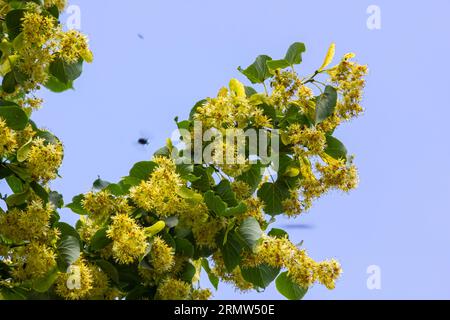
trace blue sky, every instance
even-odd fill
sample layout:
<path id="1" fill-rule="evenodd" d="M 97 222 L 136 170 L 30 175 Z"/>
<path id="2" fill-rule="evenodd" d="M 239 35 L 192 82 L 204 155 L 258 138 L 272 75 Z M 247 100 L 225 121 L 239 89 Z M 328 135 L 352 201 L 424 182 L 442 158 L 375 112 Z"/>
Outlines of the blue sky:
<path id="1" fill-rule="evenodd" d="M 334 292 L 315 285 L 305 298 L 334 299 L 450 298 L 450 211 L 449 130 L 450 106 L 447 96 L 449 88 L 450 2 L 443 0 L 418 1 L 354 0 L 332 1 L 256 0 L 198 1 L 113 0 L 101 1 L 78 0 L 70 2 L 81 7 L 82 31 L 90 36 L 95 62 L 86 67 L 83 76 L 76 83 L 76 90 L 60 94 L 43 92 L 46 106 L 33 117 L 36 121 L 50 129 L 64 141 L 66 150 L 61 179 L 53 183 L 53 187 L 64 193 L 66 203 L 76 194 L 87 191 L 97 176 L 114 181 L 125 175 L 134 162 L 148 159 L 174 130 L 174 116 L 186 117 L 194 103 L 206 96 L 211 96 L 233 76 L 243 80 L 236 69 L 238 65 L 247 66 L 259 53 L 281 58 L 291 42 L 300 41 L 306 43 L 307 51 L 298 72 L 308 74 L 320 65 L 330 42 L 337 42 L 337 56 L 352 51 L 356 52 L 358 60 L 369 65 L 370 71 L 364 102 L 366 115 L 340 127 L 336 134 L 355 155 L 361 178 L 360 188 L 350 194 L 332 193 L 318 201 L 312 210 L 296 220 L 277 222 L 282 226 L 289 223 L 297 227 L 289 229 L 293 239 L 304 240 L 304 245 L 314 259 L 339 258 L 345 271 Z M 252 293 L 242 296 L 222 284 L 221 289 L 214 297 L 227 299 L 282 298 L 272 286 L 260 294 Z M 366 25 L 368 5 L 379 5 L 381 12 L 381 30 L 369 30 Z M 381 270 L 381 290 L 369 290 L 366 285 L 368 265 L 378 265 Z M 148 149 L 137 146 L 135 142 L 142 134 L 147 135 L 152 141 Z M 74 223 L 78 217 L 64 210 L 63 219 Z"/>

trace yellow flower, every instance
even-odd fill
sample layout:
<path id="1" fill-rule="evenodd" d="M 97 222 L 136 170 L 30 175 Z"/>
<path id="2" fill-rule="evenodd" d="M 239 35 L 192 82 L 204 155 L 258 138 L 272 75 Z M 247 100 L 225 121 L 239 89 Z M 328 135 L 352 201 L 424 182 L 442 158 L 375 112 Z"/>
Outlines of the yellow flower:
<path id="1" fill-rule="evenodd" d="M 167 278 L 160 283 L 158 287 L 156 297 L 161 300 L 187 300 L 189 297 L 191 289 L 191 285 L 183 281 L 176 279 L 171 278 Z"/>
<path id="2" fill-rule="evenodd" d="M 92 299 L 100 300 L 104 299 L 110 289 L 109 284 L 109 279 L 107 275 L 96 265 L 92 264 L 86 264 L 92 276 L 92 288 L 88 294 L 89 298 Z"/>
<path id="3" fill-rule="evenodd" d="M 0 214 L 0 233 L 12 240 L 19 243 L 23 241 L 38 241 L 41 243 L 53 244 L 58 239 L 59 231 L 50 228 L 49 221 L 54 208 L 49 203 L 44 206 L 41 200 L 33 200 L 24 211 L 16 208 L 12 209 L 5 214 Z"/>
<path id="4" fill-rule="evenodd" d="M 76 30 L 72 30 L 60 34 L 60 39 L 59 48 L 58 52 L 61 58 L 68 63 L 73 63 L 77 62 L 81 57 L 88 63 L 92 62 L 93 58 L 93 54 L 89 49 L 87 36 L 83 35 L 83 34 Z"/>
<path id="5" fill-rule="evenodd" d="M 137 224 L 136 221 L 126 214 L 117 214 L 112 218 L 112 222 L 107 231 L 107 236 L 114 241 L 112 249 L 113 256 L 118 263 L 125 264 L 129 264 L 135 261 L 145 253 L 148 244 L 147 243 L 144 229 Z"/>
<path id="6" fill-rule="evenodd" d="M 13 278 L 23 281 L 28 280 L 32 280 L 41 278 L 49 272 L 52 268 L 56 266 L 56 253 L 49 247 L 47 245 L 36 242 L 32 242 L 23 247 L 15 248 L 11 259 L 14 266 L 12 272 Z"/>
<path id="7" fill-rule="evenodd" d="M 183 208 L 186 202 L 178 194 L 178 193 L 183 182 L 180 177 L 176 172 L 176 167 L 173 161 L 164 157 L 156 157 L 153 161 L 157 163 L 158 167 L 153 171 L 148 181 L 142 181 L 141 184 L 130 189 L 130 197 L 137 206 L 149 211 L 153 211 L 160 216 L 163 217 L 169 216 L 175 214 Z"/>
<path id="8" fill-rule="evenodd" d="M 59 274 L 59 275 L 56 281 L 56 285 L 55 290 L 57 294 L 67 300 L 73 300 L 86 299 L 89 295 L 93 287 L 93 279 L 92 270 L 82 258 L 79 258 L 74 264 L 69 267 L 68 272 Z"/>
<path id="9" fill-rule="evenodd" d="M 325 133 L 314 128 L 307 127 L 299 124 L 298 123 L 294 123 L 287 128 L 287 138 L 289 143 L 302 146 L 308 149 L 308 151 L 305 151 L 305 154 L 317 154 L 323 151 L 326 145 L 326 140 Z"/>
<path id="10" fill-rule="evenodd" d="M 18 147 L 16 138 L 16 134 L 13 130 L 8 127 L 5 121 L 1 117 L 0 120 L 0 156 L 1 158 L 6 157 L 14 153 L 17 148 Z"/>
<path id="11" fill-rule="evenodd" d="M 337 104 L 336 109 L 337 114 L 343 119 L 347 120 L 357 116 L 363 112 L 363 108 L 360 104 L 362 100 L 362 93 L 365 86 L 364 76 L 368 74 L 368 69 L 366 65 L 360 65 L 352 61 L 355 55 L 352 52 L 344 56 L 339 64 L 328 71 L 330 76 L 330 80 L 337 88 L 341 96 Z"/>
<path id="12" fill-rule="evenodd" d="M 26 162 L 26 165 L 34 179 L 39 180 L 45 183 L 56 178 L 58 169 L 62 163 L 63 155 L 63 148 L 61 142 L 51 143 L 46 143 L 44 139 L 40 138 L 35 138 L 32 143 Z"/>
<path id="13" fill-rule="evenodd" d="M 45 16 L 38 13 L 32 12 L 25 12 L 22 25 L 23 27 L 23 34 L 24 42 L 28 45 L 33 45 L 39 47 L 43 46 L 45 44 L 50 40 L 52 40 L 56 33 L 56 21 L 54 17 L 50 16 Z"/>
<path id="14" fill-rule="evenodd" d="M 216 238 L 218 234 L 224 227 L 226 222 L 222 219 L 218 219 L 210 218 L 209 220 L 202 223 L 197 224 L 192 227 L 192 231 L 197 245 L 210 248 L 217 248 L 216 242 Z"/>
<path id="15" fill-rule="evenodd" d="M 194 289 L 191 295 L 192 300 L 209 300 L 212 296 L 212 292 L 208 289 L 196 289 L 195 291 Z"/>
<path id="16" fill-rule="evenodd" d="M 160 237 L 156 236 L 153 240 L 151 247 L 150 255 L 151 263 L 156 273 L 160 274 L 164 273 L 168 271 L 173 267 L 174 263 L 174 253 L 173 249 L 164 242 Z"/>
<path id="17" fill-rule="evenodd" d="M 44 6 L 45 8 L 49 8 L 55 6 L 57 7 L 60 12 L 63 11 L 67 4 L 67 0 L 44 0 Z"/>

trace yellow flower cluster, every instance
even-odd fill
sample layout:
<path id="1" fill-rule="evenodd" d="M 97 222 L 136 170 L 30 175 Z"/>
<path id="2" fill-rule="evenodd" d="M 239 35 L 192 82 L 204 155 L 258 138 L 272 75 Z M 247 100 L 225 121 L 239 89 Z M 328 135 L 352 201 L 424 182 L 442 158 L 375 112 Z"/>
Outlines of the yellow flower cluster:
<path id="1" fill-rule="evenodd" d="M 88 46 L 88 40 L 86 36 L 75 30 L 63 31 L 61 26 L 53 16 L 44 14 L 41 7 L 36 4 L 32 5 L 28 2 L 28 9 L 24 14 L 22 21 L 22 33 L 14 39 L 12 47 L 14 50 L 8 55 L 4 54 L 1 61 L 2 63 L 1 68 L 3 75 L 15 68 L 26 76 L 26 80 L 22 82 L 20 88 L 24 91 L 16 92 L 17 96 L 38 89 L 40 85 L 47 83 L 49 76 L 49 66 L 56 58 L 60 58 L 68 64 L 74 63 L 81 59 L 90 63 L 93 59 L 93 55 Z M 55 6 L 61 11 L 66 5 L 66 0 L 46 0 L 44 4 L 44 8 Z"/>
<path id="2" fill-rule="evenodd" d="M 355 57 L 355 54 L 350 53 L 345 55 L 339 64 L 329 70 L 328 73 L 330 76 L 330 81 L 335 84 L 338 90 L 341 94 L 342 99 L 337 103 L 337 112 L 339 116 L 346 120 L 359 115 L 364 110 L 360 104 L 362 98 L 362 94 L 365 84 L 364 76 L 367 75 L 368 69 L 367 65 L 362 65 L 350 60 Z"/>
<path id="3" fill-rule="evenodd" d="M 217 218 L 210 217 L 206 222 L 200 223 L 195 224 L 192 228 L 192 232 L 198 246 L 210 248 L 217 248 L 216 242 L 216 238 L 220 231 L 225 227 L 227 223 L 225 219 Z"/>
<path id="4" fill-rule="evenodd" d="M 290 196 L 282 202 L 283 207 L 285 215 L 289 217 L 294 217 L 299 215 L 303 212 L 304 208 L 299 198 L 299 194 L 298 190 L 290 190 Z"/>
<path id="5" fill-rule="evenodd" d="M 57 171 L 60 166 L 62 162 L 63 156 L 63 147 L 60 142 L 52 143 L 46 143 L 45 139 L 39 138 L 35 138 L 32 143 L 26 162 L 26 166 L 30 173 L 33 179 L 41 181 L 45 183 L 56 178 L 57 176 Z"/>
<path id="6" fill-rule="evenodd" d="M 42 201 L 38 200 L 33 200 L 24 211 L 15 207 L 8 212 L 0 215 L 0 233 L 12 240 L 19 243 L 23 241 L 37 241 L 41 243 L 53 244 L 57 241 L 59 233 L 57 229 L 50 228 L 49 222 L 53 209 L 50 204 L 43 205 Z"/>
<path id="7" fill-rule="evenodd" d="M 44 7 L 49 8 L 55 6 L 57 7 L 59 11 L 63 11 L 65 8 L 67 4 L 67 0 L 44 0 Z"/>
<path id="8" fill-rule="evenodd" d="M 193 290 L 191 294 L 191 299 L 194 300 L 209 300 L 212 296 L 212 292 L 208 289 L 195 289 L 197 290 Z"/>
<path id="9" fill-rule="evenodd" d="M 53 249 L 46 245 L 33 241 L 26 245 L 26 246 L 15 248 L 11 256 L 11 263 L 14 267 L 12 271 L 12 274 L 15 280 L 23 281 L 42 278 L 45 275 L 53 268 L 56 266 L 56 255 Z"/>
<path id="10" fill-rule="evenodd" d="M 7 157 L 14 153 L 18 146 L 17 144 L 16 135 L 15 131 L 11 129 L 7 126 L 5 121 L 1 117 L 0 119 L 0 158 Z"/>
<path id="11" fill-rule="evenodd" d="M 188 283 L 181 280 L 176 279 L 172 278 L 165 278 L 159 285 L 157 290 L 156 297 L 161 300 L 186 300 L 189 298 L 191 291 L 191 285 Z"/>
<path id="12" fill-rule="evenodd" d="M 132 207 L 128 204 L 128 200 L 123 197 L 115 197 L 111 195 L 108 191 L 103 190 L 98 192 L 90 192 L 84 195 L 84 199 L 82 201 L 82 206 L 90 213 L 89 218 L 97 223 L 101 223 L 103 222 L 112 215 L 116 213 L 119 214 L 128 214 L 132 212 Z"/>
<path id="13" fill-rule="evenodd" d="M 92 287 L 89 293 L 90 298 L 98 300 L 107 299 L 108 294 L 111 290 L 108 276 L 97 266 L 92 264 L 88 264 L 88 267 L 92 276 Z"/>
<path id="14" fill-rule="evenodd" d="M 130 197 L 137 206 L 149 211 L 153 211 L 161 217 L 164 217 L 172 215 L 182 210 L 185 205 L 185 201 L 178 194 L 183 181 L 177 173 L 175 163 L 170 159 L 163 157 L 155 157 L 153 161 L 157 163 L 158 167 L 153 171 L 148 181 L 142 181 L 141 184 L 130 189 Z"/>
<path id="15" fill-rule="evenodd" d="M 129 264 L 135 261 L 140 257 L 143 256 L 147 248 L 148 244 L 146 240 L 146 235 L 144 229 L 137 224 L 135 220 L 126 214 L 117 214 L 112 218 L 112 222 L 107 231 L 107 236 L 114 241 L 112 249 L 113 256 L 118 263 L 125 264 Z"/>
<path id="16" fill-rule="evenodd" d="M 347 192 L 351 190 L 356 188 L 358 184 L 358 175 L 357 170 L 355 166 L 351 164 L 346 164 L 346 160 L 342 159 L 341 160 L 337 160 L 325 154 L 321 155 L 321 156 L 324 161 L 327 165 L 323 165 L 319 163 L 316 163 L 316 167 L 317 171 L 321 174 L 321 179 L 322 183 L 328 187 L 334 187 Z"/>
<path id="17" fill-rule="evenodd" d="M 60 273 L 56 281 L 55 290 L 57 294 L 65 299 L 70 300 L 77 300 L 89 298 L 88 297 L 90 293 L 93 288 L 93 277 L 91 267 L 90 269 L 88 265 L 83 258 L 79 258 L 74 264 L 70 266 L 68 272 L 64 273 Z"/>
<path id="18" fill-rule="evenodd" d="M 212 270 L 212 272 L 223 281 L 231 284 L 238 290 L 245 292 L 250 290 L 254 288 L 254 286 L 243 278 L 240 267 L 238 265 L 232 272 L 228 272 L 225 266 L 222 255 L 218 251 L 213 255 L 214 267 Z"/>
<path id="19" fill-rule="evenodd" d="M 173 267 L 175 262 L 174 257 L 174 250 L 169 246 L 159 236 L 154 237 L 151 247 L 150 257 L 153 268 L 156 273 L 161 274 L 169 271 Z"/>
<path id="20" fill-rule="evenodd" d="M 325 133 L 315 128 L 311 128 L 297 123 L 294 123 L 287 128 L 286 138 L 287 138 L 289 144 L 299 145 L 308 149 L 303 152 L 306 155 L 316 155 L 322 152 L 326 145 L 326 140 Z M 301 150 L 300 148 L 296 150 Z"/>
<path id="21" fill-rule="evenodd" d="M 77 61 L 82 58 L 89 63 L 93 61 L 93 57 L 92 53 L 89 49 L 87 36 L 76 30 L 71 30 L 67 32 L 60 34 L 60 39 L 58 52 L 61 58 L 68 63 L 73 63 Z"/>
<path id="22" fill-rule="evenodd" d="M 330 289 L 334 288 L 335 282 L 342 272 L 339 264 L 336 260 L 332 260 L 323 262 L 316 262 L 307 255 L 306 251 L 298 248 L 286 238 L 276 238 L 268 236 L 264 236 L 262 242 L 256 249 L 254 253 L 244 259 L 244 264 L 251 266 L 256 266 L 261 264 L 265 264 L 279 268 L 286 268 L 291 279 L 300 286 L 306 288 L 310 287 L 316 280 Z"/>
<path id="23" fill-rule="evenodd" d="M 276 70 L 273 80 L 271 82 L 272 91 L 269 98 L 270 102 L 279 109 L 285 109 L 290 101 L 295 95 L 298 91 L 301 86 L 301 80 L 297 76 L 295 72 L 284 70 L 285 71 Z"/>
<path id="24" fill-rule="evenodd" d="M 244 200 L 244 202 L 247 207 L 247 211 L 243 214 L 238 217 L 239 220 L 243 220 L 249 217 L 252 217 L 259 221 L 261 224 L 265 222 L 264 212 L 263 214 L 264 203 L 259 198 L 255 197 L 251 197 Z"/>

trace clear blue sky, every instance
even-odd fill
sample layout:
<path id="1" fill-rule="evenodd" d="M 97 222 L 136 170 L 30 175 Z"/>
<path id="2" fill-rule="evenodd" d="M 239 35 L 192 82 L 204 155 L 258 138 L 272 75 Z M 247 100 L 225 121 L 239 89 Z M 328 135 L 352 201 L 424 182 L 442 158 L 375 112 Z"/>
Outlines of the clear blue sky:
<path id="1" fill-rule="evenodd" d="M 174 128 L 173 117 L 185 118 L 196 100 L 212 95 L 232 77 L 240 77 L 235 67 L 248 65 L 260 53 L 281 57 L 292 41 L 306 42 L 307 52 L 298 71 L 308 73 L 320 64 L 331 41 L 337 42 L 337 56 L 354 50 L 360 62 L 369 64 L 370 72 L 364 103 L 367 110 L 364 116 L 340 128 L 336 134 L 356 156 L 361 176 L 360 188 L 348 195 L 334 193 L 318 201 L 311 212 L 290 223 L 301 227 L 288 229 L 295 240 L 304 240 L 311 256 L 317 259 L 336 257 L 341 261 L 345 272 L 334 291 L 315 286 L 306 298 L 331 299 L 354 298 L 450 298 L 450 187 L 449 100 L 450 4 L 449 0 L 411 1 L 364 0 L 342 1 L 232 0 L 222 1 L 76 0 L 82 11 L 82 30 L 90 36 L 96 62 L 87 66 L 81 79 L 76 82 L 76 90 L 62 94 L 44 93 L 46 105 L 34 118 L 58 135 L 66 145 L 65 159 L 61 172 L 64 178 L 53 183 L 53 187 L 63 192 L 66 202 L 74 195 L 88 190 L 96 176 L 113 181 L 125 175 L 134 162 L 149 158 L 153 150 L 163 144 Z M 272 286 L 261 294 L 237 295 L 232 288 L 221 290 L 215 298 L 281 298 Z M 368 30 L 366 9 L 372 3 L 381 7 L 382 30 Z M 366 269 L 370 264 L 381 267 L 381 290 L 368 290 Z M 152 145 L 147 149 L 138 147 L 135 142 L 142 132 L 150 136 Z M 74 223 L 77 217 L 65 210 L 63 219 Z"/>

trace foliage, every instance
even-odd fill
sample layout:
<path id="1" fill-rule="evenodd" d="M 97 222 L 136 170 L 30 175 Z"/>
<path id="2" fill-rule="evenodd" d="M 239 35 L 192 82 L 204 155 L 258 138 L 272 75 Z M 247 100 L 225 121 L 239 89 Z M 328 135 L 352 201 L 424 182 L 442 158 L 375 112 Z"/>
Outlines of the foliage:
<path id="1" fill-rule="evenodd" d="M 0 178 L 7 182 L 12 194 L 2 196 L 5 209 L 0 211 L 0 298 L 9 299 L 123 299 L 209 299 L 211 291 L 197 287 L 201 270 L 205 271 L 216 290 L 220 280 L 231 283 L 239 290 L 262 290 L 275 280 L 278 291 L 289 299 L 301 299 L 316 281 L 332 289 L 342 270 L 336 260 L 317 262 L 307 255 L 306 250 L 292 243 L 284 230 L 269 228 L 278 215 L 297 216 L 309 209 L 313 201 L 332 189 L 351 190 L 357 186 L 357 171 L 345 147 L 334 135 L 336 126 L 362 113 L 360 104 L 366 68 L 352 61 L 353 55 L 346 55 L 336 66 L 326 69 L 334 56 L 334 44 L 330 49 L 322 66 L 310 76 L 299 77 L 293 67 L 301 62 L 306 49 L 303 43 L 294 43 L 282 59 L 276 60 L 261 54 L 250 67 L 238 69 L 254 84 L 262 84 L 265 92 L 261 93 L 235 79 L 215 97 L 203 100 L 195 105 L 188 120 L 176 123 L 195 135 L 194 122 L 201 121 L 204 130 L 212 128 L 224 132 L 228 129 L 260 129 L 270 135 L 280 132 L 281 144 L 275 158 L 277 163 L 252 162 L 248 152 L 239 164 L 222 163 L 215 153 L 212 160 L 189 165 L 179 161 L 186 150 L 175 148 L 170 140 L 151 160 L 137 163 L 122 180 L 114 184 L 98 178 L 89 192 L 75 196 L 66 206 L 81 217 L 75 227 L 59 222 L 58 210 L 64 206 L 62 195 L 49 189 L 48 182 L 56 178 L 63 158 L 62 144 L 51 132 L 39 128 L 30 118 L 33 111 L 42 103 L 32 95 L 42 85 L 56 92 L 70 89 L 81 73 L 83 61 L 92 62 L 92 53 L 88 50 L 86 37 L 75 31 L 63 32 L 57 19 L 66 2 L 61 0 L 30 1 L 4 1 L 0 2 L 1 31 L 0 70 L 3 79 L 0 95 Z M 330 76 L 327 85 L 317 79 L 324 75 Z M 217 141 L 221 147 L 227 147 L 227 141 Z"/>

